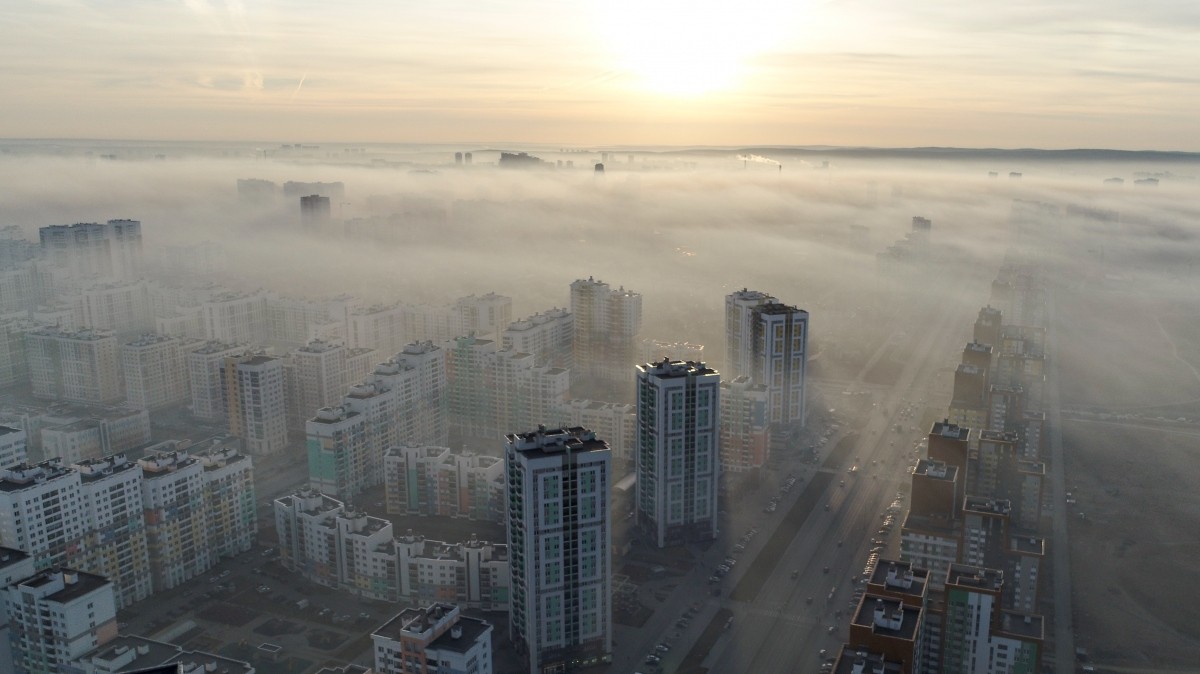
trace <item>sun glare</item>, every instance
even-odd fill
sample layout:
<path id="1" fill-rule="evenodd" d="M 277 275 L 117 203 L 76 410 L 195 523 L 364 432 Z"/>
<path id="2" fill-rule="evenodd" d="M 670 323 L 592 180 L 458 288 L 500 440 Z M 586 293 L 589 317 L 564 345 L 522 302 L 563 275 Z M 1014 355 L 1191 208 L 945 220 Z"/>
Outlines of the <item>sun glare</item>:
<path id="1" fill-rule="evenodd" d="M 781 33 L 788 7 L 797 4 L 771 0 L 744 0 L 737 2 L 722 0 L 609 0 L 596 3 L 604 33 L 603 38 L 612 48 L 620 69 L 633 77 L 640 89 L 665 95 L 694 96 L 729 90 L 737 86 L 750 59 L 768 49 Z"/>

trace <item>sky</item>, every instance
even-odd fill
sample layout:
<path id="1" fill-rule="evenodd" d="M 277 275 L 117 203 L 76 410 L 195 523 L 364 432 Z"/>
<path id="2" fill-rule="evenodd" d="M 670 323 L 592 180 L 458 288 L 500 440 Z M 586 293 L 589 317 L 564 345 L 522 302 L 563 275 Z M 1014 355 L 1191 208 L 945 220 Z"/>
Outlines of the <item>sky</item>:
<path id="1" fill-rule="evenodd" d="M 1190 0 L 1013 0 L 1003 3 L 955 0 L 738 0 L 434 0 L 346 1 L 274 0 L 7 0 L 0 4 L 0 137 L 305 142 L 519 142 L 590 146 L 685 145 L 800 145 L 1096 148 L 1200 151 L 1200 4 Z"/>

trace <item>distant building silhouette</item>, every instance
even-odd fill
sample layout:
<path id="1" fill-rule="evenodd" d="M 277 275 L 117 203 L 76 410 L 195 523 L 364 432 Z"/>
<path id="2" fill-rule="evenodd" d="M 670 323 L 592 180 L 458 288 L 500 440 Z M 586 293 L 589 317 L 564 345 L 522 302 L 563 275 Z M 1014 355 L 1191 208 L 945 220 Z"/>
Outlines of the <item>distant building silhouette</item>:
<path id="1" fill-rule="evenodd" d="M 300 200 L 302 228 L 306 231 L 318 231 L 331 220 L 331 206 L 329 197 L 314 194 L 307 196 L 302 196 Z"/>

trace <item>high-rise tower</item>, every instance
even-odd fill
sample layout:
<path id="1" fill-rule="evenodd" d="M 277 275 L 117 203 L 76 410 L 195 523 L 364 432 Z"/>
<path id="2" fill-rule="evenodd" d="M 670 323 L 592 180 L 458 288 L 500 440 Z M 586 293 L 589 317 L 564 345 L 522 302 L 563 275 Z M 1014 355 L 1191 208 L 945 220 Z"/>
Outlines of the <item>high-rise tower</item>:
<path id="1" fill-rule="evenodd" d="M 505 435 L 505 462 L 508 500 L 507 539 L 510 553 L 512 582 L 509 613 L 511 638 L 526 657 L 530 674 L 590 666 L 612 661 L 610 477 L 611 450 L 593 432 L 580 427 L 551 430 L 541 427 L 537 431 Z"/>
<path id="2" fill-rule="evenodd" d="M 713 539 L 717 532 L 717 491 L 719 471 L 720 409 L 720 375 L 701 362 L 664 361 L 637 366 L 637 403 L 636 458 L 638 523 L 656 546 Z"/>

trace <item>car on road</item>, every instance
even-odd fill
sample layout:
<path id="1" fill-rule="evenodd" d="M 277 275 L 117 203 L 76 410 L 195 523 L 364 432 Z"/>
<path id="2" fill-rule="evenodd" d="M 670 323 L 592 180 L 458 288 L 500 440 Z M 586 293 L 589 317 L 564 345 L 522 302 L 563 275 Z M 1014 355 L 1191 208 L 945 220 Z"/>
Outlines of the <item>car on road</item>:
<path id="1" fill-rule="evenodd" d="M 812 604 L 813 600 L 813 598 L 812 596 L 808 596 L 806 599 L 806 603 L 808 604 Z"/>
<path id="2" fill-rule="evenodd" d="M 658 664 L 662 659 L 657 655 L 652 653 L 652 654 L 647 655 L 644 661 L 647 664 Z"/>
<path id="3" fill-rule="evenodd" d="M 669 652 L 670 646 L 664 642 L 657 645 L 655 648 L 659 653 L 664 653 Z"/>
<path id="4" fill-rule="evenodd" d="M 799 569 L 793 569 L 790 576 L 792 580 L 794 580 L 798 578 L 799 574 Z"/>
<path id="5" fill-rule="evenodd" d="M 823 573 L 829 573 L 830 569 L 830 567 L 828 566 L 824 566 L 823 569 Z"/>

